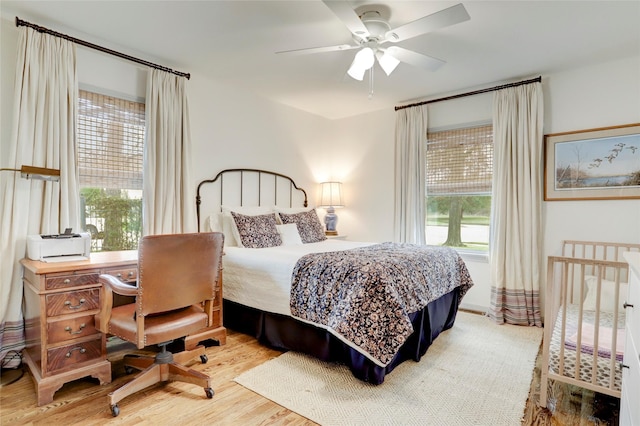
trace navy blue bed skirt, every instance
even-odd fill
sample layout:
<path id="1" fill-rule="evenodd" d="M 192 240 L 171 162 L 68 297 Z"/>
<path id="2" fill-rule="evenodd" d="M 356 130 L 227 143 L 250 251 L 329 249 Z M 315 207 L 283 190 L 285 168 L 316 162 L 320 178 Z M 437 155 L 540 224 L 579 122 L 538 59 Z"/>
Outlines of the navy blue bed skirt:
<path id="1" fill-rule="evenodd" d="M 253 336 L 262 344 L 280 350 L 291 350 L 307 354 L 325 361 L 341 363 L 347 365 L 356 378 L 374 384 L 382 384 L 386 375 L 398 365 L 407 360 L 419 361 L 431 344 L 441 332 L 453 326 L 458 309 L 458 288 L 451 292 L 428 304 L 426 308 L 411 315 L 414 331 L 410 336 L 390 363 L 385 367 L 380 367 L 327 331 L 283 315 L 265 312 L 223 299 L 223 318 L 224 326 L 233 330 Z"/>

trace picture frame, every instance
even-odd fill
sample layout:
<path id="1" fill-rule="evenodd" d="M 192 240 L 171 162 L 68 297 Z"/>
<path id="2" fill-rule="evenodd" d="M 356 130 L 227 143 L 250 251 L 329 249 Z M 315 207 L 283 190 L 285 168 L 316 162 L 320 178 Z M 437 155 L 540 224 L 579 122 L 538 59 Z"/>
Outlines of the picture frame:
<path id="1" fill-rule="evenodd" d="M 640 123 L 544 135 L 544 201 L 550 201 L 621 199 L 640 199 Z"/>

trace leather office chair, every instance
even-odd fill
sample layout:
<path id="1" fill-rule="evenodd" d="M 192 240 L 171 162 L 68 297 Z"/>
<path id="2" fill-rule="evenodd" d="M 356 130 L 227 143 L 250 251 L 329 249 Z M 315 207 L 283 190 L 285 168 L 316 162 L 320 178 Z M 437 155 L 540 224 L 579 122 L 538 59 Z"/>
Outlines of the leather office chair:
<path id="1" fill-rule="evenodd" d="M 128 373 L 132 368 L 143 370 L 132 381 L 109 394 L 112 414 L 115 418 L 119 413 L 118 402 L 130 395 L 159 382 L 182 381 L 202 386 L 208 398 L 212 398 L 214 393 L 209 376 L 179 364 L 199 356 L 204 364 L 207 360 L 203 345 L 192 350 L 173 354 L 165 349 L 168 343 L 193 333 L 211 324 L 212 306 L 221 270 L 224 239 L 223 233 L 199 233 L 193 234 L 155 235 L 142 237 L 139 245 L 137 286 L 129 285 L 110 275 L 100 275 L 99 279 L 102 284 L 101 311 L 96 316 L 96 328 L 104 333 L 113 335 L 135 344 L 140 349 L 150 345 L 158 345 L 161 350 L 155 357 L 137 357 L 125 356 L 125 369 Z M 113 307 L 113 293 L 135 297 L 135 303 Z"/>

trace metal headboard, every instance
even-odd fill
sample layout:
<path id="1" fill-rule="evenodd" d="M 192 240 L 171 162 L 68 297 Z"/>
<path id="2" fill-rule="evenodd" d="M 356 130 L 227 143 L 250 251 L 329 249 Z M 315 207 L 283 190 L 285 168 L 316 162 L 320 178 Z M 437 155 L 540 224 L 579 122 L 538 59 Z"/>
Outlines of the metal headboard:
<path id="1" fill-rule="evenodd" d="M 198 232 L 200 232 L 201 223 L 201 214 L 200 209 L 202 200 L 201 197 L 201 189 L 204 184 L 213 183 L 219 180 L 220 190 L 220 205 L 223 205 L 224 196 L 223 192 L 224 188 L 223 181 L 225 175 L 233 173 L 239 173 L 240 177 L 240 194 L 241 206 L 243 201 L 244 181 L 245 174 L 250 173 L 258 175 L 258 205 L 260 205 L 261 195 L 263 192 L 261 175 L 268 175 L 274 177 L 273 185 L 274 197 L 274 201 L 278 196 L 277 192 L 278 188 L 278 179 L 283 179 L 289 182 L 289 207 L 293 207 L 293 198 L 294 190 L 300 191 L 304 195 L 303 207 L 308 207 L 308 201 L 307 194 L 305 190 L 297 186 L 293 179 L 285 175 L 275 172 L 257 169 L 251 169 L 239 168 L 237 169 L 226 169 L 219 172 L 214 178 L 201 181 L 197 186 L 196 201 L 196 208 L 198 228 Z"/>

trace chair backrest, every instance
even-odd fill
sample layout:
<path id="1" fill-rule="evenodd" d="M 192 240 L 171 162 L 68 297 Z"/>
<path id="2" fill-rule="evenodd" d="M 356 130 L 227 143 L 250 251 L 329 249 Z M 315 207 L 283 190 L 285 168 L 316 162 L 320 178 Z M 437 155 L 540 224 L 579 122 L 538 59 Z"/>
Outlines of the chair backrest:
<path id="1" fill-rule="evenodd" d="M 140 242 L 138 250 L 138 292 L 136 309 L 139 314 L 146 315 L 170 311 L 197 304 L 203 301 L 213 299 L 221 270 L 224 239 L 224 234 L 217 232 L 210 233 L 174 234 L 144 236 Z"/>

